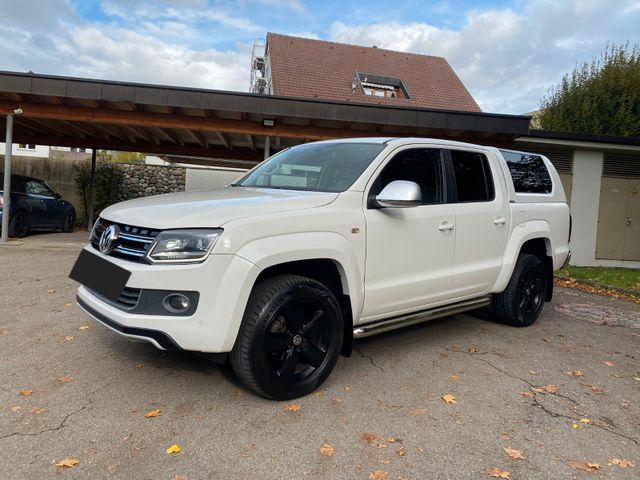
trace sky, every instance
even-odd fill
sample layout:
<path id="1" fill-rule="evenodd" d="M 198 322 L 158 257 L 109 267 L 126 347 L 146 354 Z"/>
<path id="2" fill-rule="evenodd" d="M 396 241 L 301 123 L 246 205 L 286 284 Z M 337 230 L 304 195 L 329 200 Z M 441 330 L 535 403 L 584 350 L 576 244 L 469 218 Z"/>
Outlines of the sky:
<path id="1" fill-rule="evenodd" d="M 15 71 L 241 91 L 248 91 L 251 48 L 255 39 L 265 39 L 266 31 L 445 57 L 485 112 L 520 114 L 536 110 L 545 94 L 576 66 L 599 56 L 608 44 L 640 43 L 640 0 L 533 0 L 421 1 L 283 0 L 0 0 L 0 70 Z"/>

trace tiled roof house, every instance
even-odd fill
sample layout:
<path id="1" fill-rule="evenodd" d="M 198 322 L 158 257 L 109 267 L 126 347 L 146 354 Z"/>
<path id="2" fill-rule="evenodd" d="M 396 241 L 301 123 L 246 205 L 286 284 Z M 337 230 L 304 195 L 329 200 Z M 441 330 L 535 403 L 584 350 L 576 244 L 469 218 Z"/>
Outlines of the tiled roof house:
<path id="1" fill-rule="evenodd" d="M 393 51 L 374 47 L 366 47 L 267 33 L 264 78 L 262 88 L 254 91 L 276 95 L 344 102 L 369 103 L 417 108 L 453 110 L 472 112 L 480 112 L 480 108 L 446 60 L 440 57 Z"/>

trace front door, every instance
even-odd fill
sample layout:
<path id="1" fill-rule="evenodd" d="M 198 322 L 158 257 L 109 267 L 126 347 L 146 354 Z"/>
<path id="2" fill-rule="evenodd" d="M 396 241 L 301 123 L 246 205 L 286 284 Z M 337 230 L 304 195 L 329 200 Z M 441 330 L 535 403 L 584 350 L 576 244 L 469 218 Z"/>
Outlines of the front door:
<path id="1" fill-rule="evenodd" d="M 376 175 L 369 187 L 368 197 L 377 195 L 389 182 L 396 180 L 406 180 L 415 182 L 420 186 L 422 194 L 422 205 L 406 208 L 373 208 L 368 205 L 365 210 L 367 247 L 365 281 L 365 297 L 362 318 L 364 322 L 412 309 L 417 309 L 448 298 L 452 281 L 452 266 L 455 237 L 455 213 L 453 204 L 447 204 L 444 177 L 444 159 L 439 149 L 417 148 L 405 148 L 394 155 Z"/>

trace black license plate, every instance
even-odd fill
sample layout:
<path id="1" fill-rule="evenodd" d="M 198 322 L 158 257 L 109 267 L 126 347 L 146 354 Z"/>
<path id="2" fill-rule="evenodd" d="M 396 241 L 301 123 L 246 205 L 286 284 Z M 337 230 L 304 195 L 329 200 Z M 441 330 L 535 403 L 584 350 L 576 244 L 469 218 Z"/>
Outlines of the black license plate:
<path id="1" fill-rule="evenodd" d="M 74 266 L 69 275 L 70 278 L 95 291 L 113 300 L 117 300 L 132 273 L 86 250 L 82 250 Z"/>

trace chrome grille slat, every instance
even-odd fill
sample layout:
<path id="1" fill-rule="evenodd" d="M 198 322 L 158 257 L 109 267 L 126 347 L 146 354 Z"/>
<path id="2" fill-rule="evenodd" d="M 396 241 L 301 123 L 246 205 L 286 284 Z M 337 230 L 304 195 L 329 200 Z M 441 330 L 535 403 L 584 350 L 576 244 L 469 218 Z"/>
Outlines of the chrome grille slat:
<path id="1" fill-rule="evenodd" d="M 90 238 L 90 242 L 94 249 L 99 250 L 99 245 L 100 237 L 106 228 L 115 223 L 120 228 L 119 238 L 115 242 L 109 255 L 112 256 L 136 262 L 142 262 L 148 250 L 160 231 L 144 227 L 121 224 L 109 221 L 99 218 L 95 225 Z"/>

